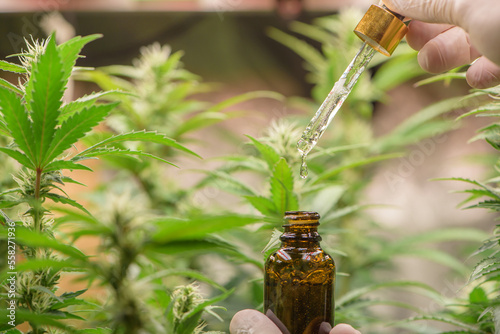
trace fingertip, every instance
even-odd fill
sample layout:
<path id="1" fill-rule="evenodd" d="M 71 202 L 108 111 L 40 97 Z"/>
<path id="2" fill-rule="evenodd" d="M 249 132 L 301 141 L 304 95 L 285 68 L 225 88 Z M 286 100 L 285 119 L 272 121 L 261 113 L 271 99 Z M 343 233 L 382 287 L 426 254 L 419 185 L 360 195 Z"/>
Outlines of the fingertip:
<path id="1" fill-rule="evenodd" d="M 234 315 L 231 321 L 230 326 L 230 334 L 240 334 L 244 333 L 257 334 L 283 334 L 274 323 L 270 319 L 260 312 L 250 309 L 246 309 L 238 312 Z"/>
<path id="2" fill-rule="evenodd" d="M 361 334 L 361 332 L 355 329 L 351 326 L 347 324 L 337 324 L 330 332 L 330 334 Z"/>
<path id="3" fill-rule="evenodd" d="M 405 37 L 407 42 L 409 46 L 415 50 L 420 50 L 425 44 L 426 43 L 422 41 L 422 33 L 421 35 L 419 28 L 415 29 L 412 25 L 413 21 L 408 25 L 408 31 Z"/>
<path id="4" fill-rule="evenodd" d="M 423 69 L 427 72 L 434 74 L 440 73 L 444 71 L 446 66 L 444 60 L 440 47 L 433 41 L 431 40 L 422 48 L 418 54 L 417 58 L 418 62 L 422 69 Z"/>
<path id="5" fill-rule="evenodd" d="M 481 89 L 492 87 L 500 84 L 500 67 L 488 59 L 484 57 L 480 57 L 471 65 L 466 74 L 466 79 L 469 85 L 474 88 Z"/>
<path id="6" fill-rule="evenodd" d="M 462 29 L 458 27 L 453 27 L 441 33 L 427 42 L 422 48 L 419 53 L 418 58 L 419 63 L 424 70 L 431 73 L 441 73 L 450 70 L 459 66 L 470 64 L 470 62 L 478 56 L 477 50 L 470 44 L 467 33 Z"/>

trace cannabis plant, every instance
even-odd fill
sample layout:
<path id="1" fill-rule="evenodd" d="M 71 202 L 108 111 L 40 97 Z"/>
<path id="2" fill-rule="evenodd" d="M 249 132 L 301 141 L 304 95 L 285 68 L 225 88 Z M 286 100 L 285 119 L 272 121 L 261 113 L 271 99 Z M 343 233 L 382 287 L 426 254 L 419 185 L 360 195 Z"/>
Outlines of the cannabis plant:
<path id="1" fill-rule="evenodd" d="M 204 313 L 210 314 L 219 319 L 213 304 L 229 296 L 235 290 L 227 289 L 201 273 L 188 267 L 190 253 L 203 252 L 238 253 L 229 245 L 225 244 L 212 234 L 257 222 L 259 217 L 223 215 L 185 219 L 179 219 L 151 216 L 146 200 L 142 203 L 138 197 L 127 194 L 118 197 L 111 195 L 111 199 L 107 201 L 109 208 L 99 214 L 98 218 L 83 214 L 78 211 L 58 208 L 65 215 L 57 221 L 61 224 L 70 225 L 74 231 L 70 235 L 77 240 L 83 237 L 99 237 L 102 243 L 97 252 L 100 256 L 90 263 L 82 279 L 89 282 L 95 282 L 105 291 L 105 297 L 94 302 L 94 306 L 86 311 L 87 326 L 106 328 L 115 333 L 164 333 L 181 334 L 204 333 L 205 321 L 201 319 Z M 204 292 L 211 286 L 216 292 L 212 298 L 206 299 L 201 296 L 199 285 L 188 284 L 193 278 L 204 284 Z"/>
<path id="2" fill-rule="evenodd" d="M 134 215 L 133 219 L 124 219 L 122 213 L 128 210 L 115 210 L 109 205 L 102 207 L 100 217 L 121 217 L 106 221 L 101 219 L 90 226 L 80 226 L 75 230 L 98 236 L 104 241 L 103 254 L 110 249 L 120 250 L 122 238 L 128 249 L 134 249 L 132 259 L 117 260 L 116 263 L 125 261 L 138 270 L 137 275 L 142 277 L 157 276 L 156 269 L 168 276 L 177 273 L 181 276 L 193 277 L 196 272 L 192 269 L 199 269 L 198 257 L 207 253 L 215 253 L 256 262 L 240 252 L 236 246 L 229 242 L 206 232 L 188 240 L 171 241 L 152 251 L 150 246 L 152 236 L 145 231 L 138 232 L 138 226 L 151 226 L 151 217 L 163 213 L 206 224 L 211 225 L 198 217 L 207 214 L 192 204 L 193 189 L 186 188 L 166 172 L 165 165 L 155 161 L 144 161 L 107 156 L 106 160 L 108 169 L 117 175 L 106 186 L 106 190 L 125 191 L 134 194 L 125 202 L 134 207 L 139 200 L 143 204 L 144 212 Z M 235 112 L 227 112 L 227 108 L 250 99 L 261 98 L 282 99 L 279 94 L 265 91 L 245 93 L 215 104 L 202 101 L 194 94 L 215 89 L 210 85 L 203 83 L 200 78 L 184 69 L 181 59 L 182 52 L 173 53 L 168 46 L 153 45 L 141 49 L 141 55 L 133 61 L 133 66 L 108 66 L 92 72 L 80 73 L 77 78 L 94 82 L 103 88 L 128 93 L 124 94 L 111 93 L 102 98 L 118 99 L 121 103 L 106 121 L 106 129 L 112 133 L 140 127 L 164 131 L 180 141 L 186 140 L 189 134 L 239 114 Z M 215 219 L 223 229 L 237 228 L 243 216 L 235 214 L 234 219 L 219 217 Z M 173 158 L 178 152 L 158 147 L 145 146 L 148 152 Z M 151 305 L 159 306 L 151 301 L 160 289 L 155 289 L 156 293 L 148 295 L 143 289 L 139 295 L 143 301 L 148 300 L 149 314 L 158 314 Z M 176 281 L 162 279 L 162 296 L 175 287 Z M 108 269 L 95 273 L 95 278 L 105 282 Z M 222 289 L 226 297 L 231 286 L 223 287 L 217 286 L 212 294 Z M 109 303 L 108 310 L 119 310 L 118 303 Z M 101 133 L 94 138 L 90 136 L 85 139 L 91 146 Z M 109 228 L 114 225 L 122 232 L 113 234 Z M 195 278 L 206 281 L 207 277 L 198 273 Z M 164 265 L 160 268 L 150 265 L 161 261 Z M 117 296 L 121 294 L 113 287 L 111 294 Z M 104 232 L 94 224 L 106 226 Z M 123 228 L 123 222 L 134 221 Z M 126 182 L 133 176 L 135 183 Z M 78 239 L 83 233 L 73 234 Z M 221 211 L 210 211 L 212 215 Z M 191 318 L 189 323 L 196 324 Z M 136 285 L 131 282 L 126 286 Z M 227 207 L 220 210 L 227 211 Z"/>
<path id="3" fill-rule="evenodd" d="M 54 35 L 42 42 L 35 41 L 19 56 L 22 65 L 0 61 L 0 69 L 13 72 L 19 75 L 18 85 L 0 79 L 0 134 L 10 142 L 0 150 L 7 157 L 17 162 L 21 167 L 14 178 L 18 187 L 0 192 L 0 208 L 12 212 L 10 216 L 3 211 L 1 217 L 1 238 L 9 243 L 9 264 L 2 268 L 2 280 L 6 289 L 2 296 L 15 309 L 6 313 L 7 307 L 2 309 L 2 318 L 11 317 L 9 323 L 1 325 L 1 329 L 14 333 L 20 333 L 14 326 L 28 321 L 32 333 L 56 332 L 55 327 L 67 331 L 74 331 L 73 326 L 62 320 L 86 320 L 76 314 L 75 304 L 84 309 L 96 309 L 94 304 L 79 298 L 86 290 L 58 293 L 58 285 L 62 274 L 69 271 L 83 272 L 92 275 L 99 266 L 72 244 L 58 228 L 60 224 L 51 210 L 51 202 L 71 206 L 82 212 L 79 216 L 79 220 L 90 221 L 94 219 L 85 207 L 69 197 L 64 191 L 64 183 L 81 183 L 63 174 L 68 170 L 92 171 L 82 161 L 106 155 L 126 157 L 136 156 L 150 158 L 169 163 L 164 159 L 138 149 L 124 147 L 121 143 L 138 141 L 158 144 L 193 154 L 190 150 L 157 132 L 135 131 L 106 136 L 92 145 L 82 149 L 74 148 L 75 144 L 108 116 L 117 103 L 102 103 L 98 101 L 106 92 L 95 93 L 63 104 L 63 96 L 67 83 L 75 68 L 75 63 L 83 46 L 100 36 L 93 35 L 84 37 L 76 37 L 60 45 L 56 45 Z M 135 254 L 127 254 L 117 259 L 127 259 L 129 263 L 116 263 L 113 277 L 106 277 L 108 284 L 120 281 L 120 275 L 128 275 Z M 140 311 L 140 305 L 129 304 L 122 293 L 126 287 L 116 286 L 116 301 L 122 309 Z M 113 332 L 136 333 L 142 330 L 142 323 L 135 323 L 125 328 L 122 324 L 109 327 Z M 188 313 L 198 316 L 208 304 L 202 302 Z M 127 244 L 119 244 L 118 252 L 127 252 Z M 118 324 L 116 318 L 110 324 Z M 96 332 L 109 332 L 105 329 Z"/>
<path id="4" fill-rule="evenodd" d="M 471 259 L 476 259 L 477 263 L 472 269 L 468 280 L 461 289 L 457 292 L 457 296 L 450 301 L 438 312 L 415 317 L 409 320 L 425 320 L 429 323 L 442 322 L 451 325 L 456 329 L 445 333 L 467 333 L 480 334 L 498 333 L 500 329 L 500 273 L 500 245 L 499 224 L 493 231 L 493 235 L 484 241 L 483 245 L 471 255 Z M 500 124 L 497 120 L 500 115 L 500 85 L 489 89 L 474 90 L 462 99 L 470 102 L 474 107 L 469 111 L 459 116 L 457 120 L 472 116 L 492 118 L 492 122 L 479 130 L 476 136 L 470 141 L 484 140 L 496 151 L 487 159 L 483 159 L 488 165 L 490 178 L 485 181 L 479 181 L 457 177 L 444 179 L 463 182 L 474 187 L 461 191 L 469 196 L 460 205 L 468 209 L 485 209 L 493 213 L 497 221 L 500 210 L 500 192 L 498 187 L 500 180 L 500 160 L 497 155 L 500 148 Z M 427 84 L 442 80 L 465 79 L 465 73 L 448 73 L 425 80 L 420 84 Z"/>
<path id="5" fill-rule="evenodd" d="M 105 90 L 127 92 L 118 96 L 108 96 L 122 101 L 105 123 L 112 134 L 137 128 L 159 131 L 180 142 L 191 140 L 190 135 L 200 130 L 237 116 L 242 112 L 226 110 L 247 100 L 259 98 L 282 99 L 281 95 L 273 92 L 265 91 L 248 92 L 217 103 L 208 102 L 201 99 L 204 93 L 216 91 L 216 85 L 206 83 L 198 76 L 185 69 L 182 61 L 183 51 L 173 52 L 169 46 L 156 43 L 141 48 L 139 57 L 133 60 L 131 65 L 114 65 L 102 67 L 94 71 L 81 73 L 76 77 L 80 80 L 91 81 Z M 164 178 L 164 165 L 153 161 L 140 161 L 136 159 L 127 159 L 108 157 L 111 169 L 130 172 L 125 177 L 133 176 L 138 186 L 137 191 L 145 193 L 153 207 L 160 208 L 162 212 L 173 215 L 183 215 L 182 210 L 194 209 L 189 204 L 190 190 L 177 183 L 173 178 Z M 154 147 L 144 144 L 148 152 L 163 156 L 172 156 L 177 153 L 167 147 Z M 117 181 L 122 182 L 118 176 Z"/>

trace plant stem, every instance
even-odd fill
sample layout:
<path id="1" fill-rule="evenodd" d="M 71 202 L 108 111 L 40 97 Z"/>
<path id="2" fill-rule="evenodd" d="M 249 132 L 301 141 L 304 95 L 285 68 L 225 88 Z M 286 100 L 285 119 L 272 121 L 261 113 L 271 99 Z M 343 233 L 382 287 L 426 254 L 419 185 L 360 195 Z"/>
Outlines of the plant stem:
<path id="1" fill-rule="evenodd" d="M 34 198 L 35 200 L 33 204 L 33 211 L 34 228 L 36 232 L 41 232 L 41 209 L 40 194 L 42 170 L 39 168 L 36 169 L 35 189 Z"/>
<path id="2" fill-rule="evenodd" d="M 42 207 L 40 198 L 41 184 L 42 171 L 39 167 L 36 170 L 35 188 L 34 197 L 34 202 L 30 205 L 32 206 L 33 214 L 32 213 L 34 228 L 35 232 L 41 232 L 42 230 L 41 226 L 42 214 Z M 32 334 L 41 334 L 44 332 L 43 329 L 39 328 L 36 324 L 30 323 L 30 325 L 32 328 Z M 33 255 L 37 258 L 38 252 L 35 251 Z"/>
<path id="3" fill-rule="evenodd" d="M 30 323 L 30 325 L 32 328 L 32 329 L 31 333 L 36 334 L 42 334 L 43 332 L 44 331 L 32 323 Z"/>

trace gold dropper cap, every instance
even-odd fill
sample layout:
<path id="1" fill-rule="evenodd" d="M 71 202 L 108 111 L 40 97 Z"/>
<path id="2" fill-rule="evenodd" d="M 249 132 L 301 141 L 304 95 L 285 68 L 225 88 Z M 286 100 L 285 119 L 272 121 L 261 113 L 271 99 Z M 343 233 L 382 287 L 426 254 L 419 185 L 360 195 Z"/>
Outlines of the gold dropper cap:
<path id="1" fill-rule="evenodd" d="M 372 5 L 358 24 L 354 31 L 355 34 L 372 47 L 379 52 L 387 56 L 391 56 L 399 43 L 405 35 L 408 29 L 404 22 L 389 10 L 377 5 Z"/>

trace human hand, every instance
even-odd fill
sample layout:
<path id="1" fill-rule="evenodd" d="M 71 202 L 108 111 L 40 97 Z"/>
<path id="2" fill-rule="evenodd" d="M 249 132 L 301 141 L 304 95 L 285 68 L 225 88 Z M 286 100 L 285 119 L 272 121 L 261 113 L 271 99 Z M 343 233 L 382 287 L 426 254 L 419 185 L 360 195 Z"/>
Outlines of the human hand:
<path id="1" fill-rule="evenodd" d="M 418 60 L 421 67 L 425 70 L 432 73 L 440 73 L 456 67 L 472 63 L 466 74 L 467 82 L 474 88 L 485 88 L 500 84 L 500 0 L 483 0 L 479 1 L 463 0 L 383 0 L 387 7 L 395 12 L 413 19 L 409 26 L 409 30 L 406 37 L 409 44 L 413 49 L 420 50 Z"/>
<path id="2" fill-rule="evenodd" d="M 265 315 L 255 310 L 246 309 L 248 310 L 242 310 L 235 314 L 230 324 L 230 334 L 283 334 L 276 324 Z M 332 329 L 328 323 L 323 323 L 326 324 L 319 329 L 324 331 L 319 334 L 362 334 L 349 325 L 345 324 L 339 324 Z"/>

